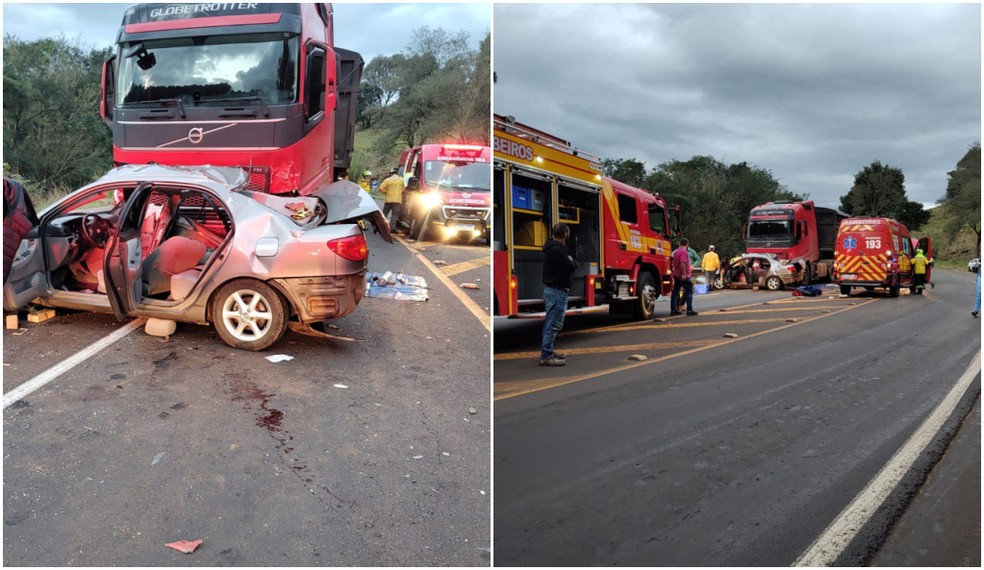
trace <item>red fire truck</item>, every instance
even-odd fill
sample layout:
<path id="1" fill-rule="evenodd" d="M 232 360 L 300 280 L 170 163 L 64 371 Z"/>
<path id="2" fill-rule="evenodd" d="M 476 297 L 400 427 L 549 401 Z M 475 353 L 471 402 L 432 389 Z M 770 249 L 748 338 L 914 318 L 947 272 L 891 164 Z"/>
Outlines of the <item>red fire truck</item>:
<path id="1" fill-rule="evenodd" d="M 549 238 L 552 225 L 559 222 L 569 225 L 572 232 L 566 246 L 578 264 L 569 298 L 569 313 L 606 309 L 613 314 L 632 314 L 637 318 L 648 318 L 653 315 L 657 298 L 671 293 L 672 281 L 670 271 L 671 237 L 679 235 L 679 207 L 669 209 L 661 197 L 602 176 L 599 159 L 576 149 L 569 142 L 497 114 L 494 118 L 493 240 L 494 315 L 515 317 L 539 317 L 543 312 L 542 247 Z"/>
<path id="2" fill-rule="evenodd" d="M 117 39 L 117 52 L 103 64 L 101 115 L 112 131 L 115 164 L 156 162 L 171 165 L 217 165 L 249 168 L 252 188 L 277 194 L 290 193 L 305 195 L 323 183 L 345 176 L 353 149 L 358 87 L 364 62 L 358 53 L 334 47 L 332 9 L 330 4 L 228 3 L 206 4 L 151 3 L 134 5 L 126 9 Z"/>
<path id="3" fill-rule="evenodd" d="M 803 259 L 806 263 L 802 281 L 806 284 L 823 279 L 829 279 L 832 273 L 836 238 L 840 223 L 848 215 L 833 209 L 816 207 L 812 201 L 799 202 L 785 201 L 774 201 L 753 208 L 743 231 L 747 253 L 771 253 L 782 259 L 790 260 Z"/>
<path id="4" fill-rule="evenodd" d="M 427 144 L 403 151 L 399 168 L 407 183 L 400 223 L 408 229 L 409 237 L 422 240 L 439 228 L 443 240 L 461 236 L 473 239 L 483 236 L 487 242 L 489 238 L 491 150 L 488 146 L 473 144 Z"/>

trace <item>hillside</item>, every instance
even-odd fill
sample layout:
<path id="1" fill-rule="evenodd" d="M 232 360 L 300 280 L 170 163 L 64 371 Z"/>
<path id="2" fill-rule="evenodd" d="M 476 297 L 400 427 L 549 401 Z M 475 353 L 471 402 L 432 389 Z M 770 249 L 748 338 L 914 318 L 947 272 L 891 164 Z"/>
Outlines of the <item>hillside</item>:
<path id="1" fill-rule="evenodd" d="M 976 233 L 969 229 L 965 229 L 952 239 L 948 238 L 943 229 L 947 221 L 947 212 L 945 206 L 940 206 L 931 210 L 931 217 L 928 223 L 912 234 L 921 236 L 929 234 L 932 238 L 934 246 L 934 256 L 936 263 L 944 267 L 966 270 L 966 264 L 972 258 L 979 256 L 979 246 Z"/>

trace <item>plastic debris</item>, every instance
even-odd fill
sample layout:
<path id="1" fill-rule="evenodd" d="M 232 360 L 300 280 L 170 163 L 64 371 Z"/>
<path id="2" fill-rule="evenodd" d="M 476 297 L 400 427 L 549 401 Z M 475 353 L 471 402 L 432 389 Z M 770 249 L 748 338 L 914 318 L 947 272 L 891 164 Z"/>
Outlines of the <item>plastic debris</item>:
<path id="1" fill-rule="evenodd" d="M 342 384 L 338 383 L 340 384 L 334 384 L 334 387 L 342 389 L 346 389 L 349 387 L 346 385 Z"/>
<path id="2" fill-rule="evenodd" d="M 151 463 L 152 466 L 158 464 L 167 452 L 160 452 L 156 454 L 155 455 Z"/>
<path id="3" fill-rule="evenodd" d="M 276 363 L 293 360 L 294 357 L 288 355 L 280 354 L 278 355 L 271 355 L 266 357 L 267 360 L 271 362 Z"/>
<path id="4" fill-rule="evenodd" d="M 726 338 L 738 338 L 738 334 L 736 333 L 725 333 L 723 336 Z"/>
<path id="5" fill-rule="evenodd" d="M 472 289 L 476 290 L 479 289 L 478 285 L 477 285 L 473 283 L 463 283 L 459 286 L 464 289 Z"/>
<path id="6" fill-rule="evenodd" d="M 409 276 L 402 273 L 393 273 L 388 271 L 384 273 L 367 272 L 366 277 L 367 287 L 366 296 L 371 297 L 413 301 L 428 301 L 426 281 L 420 276 Z"/>
<path id="7" fill-rule="evenodd" d="M 636 355 L 631 355 L 628 359 L 628 360 L 633 361 L 644 361 L 648 360 L 648 357 L 644 355 L 638 354 L 634 354 Z"/>
<path id="8" fill-rule="evenodd" d="M 193 541 L 181 540 L 163 545 L 165 546 L 186 554 L 192 554 L 203 542 L 202 538 Z"/>

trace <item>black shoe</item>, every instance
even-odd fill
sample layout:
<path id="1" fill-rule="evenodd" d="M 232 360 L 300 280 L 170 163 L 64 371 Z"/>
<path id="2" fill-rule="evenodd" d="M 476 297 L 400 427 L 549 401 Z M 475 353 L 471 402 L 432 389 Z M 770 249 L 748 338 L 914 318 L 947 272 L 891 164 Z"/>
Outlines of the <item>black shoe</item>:
<path id="1" fill-rule="evenodd" d="M 671 311 L 670 316 L 678 316 L 684 314 L 680 311 Z"/>
<path id="2" fill-rule="evenodd" d="M 978 318 L 979 317 L 979 313 L 976 311 L 974 311 L 971 313 L 974 318 Z"/>
<path id="3" fill-rule="evenodd" d="M 698 314 L 698 312 L 694 311 L 687 311 L 687 316 L 697 316 Z"/>

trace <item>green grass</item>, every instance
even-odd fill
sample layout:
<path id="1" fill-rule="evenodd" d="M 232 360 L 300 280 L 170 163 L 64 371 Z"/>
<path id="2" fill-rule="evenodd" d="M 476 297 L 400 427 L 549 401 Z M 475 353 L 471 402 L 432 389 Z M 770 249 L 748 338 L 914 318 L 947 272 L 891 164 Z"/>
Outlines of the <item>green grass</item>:
<path id="1" fill-rule="evenodd" d="M 933 254 L 935 265 L 946 268 L 965 271 L 969 260 L 979 255 L 976 233 L 968 228 L 962 230 L 955 236 L 951 238 L 945 233 L 944 228 L 948 219 L 948 214 L 945 207 L 941 206 L 931 210 L 931 218 L 927 224 L 913 233 L 913 237 L 928 235 L 932 237 L 934 250 Z"/>

